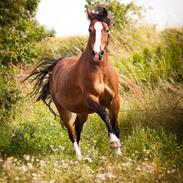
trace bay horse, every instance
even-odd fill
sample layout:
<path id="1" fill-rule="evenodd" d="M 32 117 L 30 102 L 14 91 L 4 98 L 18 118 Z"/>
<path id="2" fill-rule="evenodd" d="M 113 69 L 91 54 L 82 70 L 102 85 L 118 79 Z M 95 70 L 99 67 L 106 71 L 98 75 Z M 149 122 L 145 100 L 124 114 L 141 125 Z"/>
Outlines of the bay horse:
<path id="1" fill-rule="evenodd" d="M 79 161 L 83 158 L 79 146 L 80 136 L 83 126 L 87 119 L 89 114 L 96 112 L 106 125 L 109 137 L 110 146 L 115 149 L 116 155 L 121 155 L 119 132 L 120 132 L 117 119 L 120 106 L 118 90 L 118 74 L 114 68 L 108 63 L 108 53 L 107 48 L 109 36 L 110 21 L 107 10 L 101 7 L 94 13 L 87 10 L 87 14 L 90 22 L 89 29 L 89 37 L 87 45 L 83 53 L 79 56 L 64 57 L 59 59 L 46 59 L 36 68 L 33 71 L 27 78 L 33 77 L 31 79 L 36 81 L 33 90 L 32 94 L 37 96 L 37 100 L 42 100 L 50 109 L 53 112 L 52 108 L 50 106 L 51 101 L 53 101 L 58 111 L 62 125 L 67 128 L 69 137 L 73 144 L 76 155 Z M 72 113 L 76 113 L 77 115 L 74 123 L 72 123 Z M 106 107 L 109 112 L 106 112 Z"/>

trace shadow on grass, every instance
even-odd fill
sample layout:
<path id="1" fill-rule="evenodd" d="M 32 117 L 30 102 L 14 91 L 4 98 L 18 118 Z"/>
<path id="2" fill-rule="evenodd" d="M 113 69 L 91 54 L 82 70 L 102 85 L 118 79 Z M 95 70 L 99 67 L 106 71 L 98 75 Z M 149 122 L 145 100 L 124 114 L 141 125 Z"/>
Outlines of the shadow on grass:
<path id="1" fill-rule="evenodd" d="M 120 115 L 120 127 L 123 134 L 125 136 L 132 133 L 133 128 L 140 125 L 143 127 L 148 127 L 152 129 L 160 130 L 163 129 L 167 133 L 171 133 L 176 135 L 178 143 L 182 143 L 183 141 L 183 110 L 174 108 L 175 109 L 170 109 L 168 106 L 167 109 L 159 110 L 146 109 L 145 111 L 132 111 L 122 112 Z"/>

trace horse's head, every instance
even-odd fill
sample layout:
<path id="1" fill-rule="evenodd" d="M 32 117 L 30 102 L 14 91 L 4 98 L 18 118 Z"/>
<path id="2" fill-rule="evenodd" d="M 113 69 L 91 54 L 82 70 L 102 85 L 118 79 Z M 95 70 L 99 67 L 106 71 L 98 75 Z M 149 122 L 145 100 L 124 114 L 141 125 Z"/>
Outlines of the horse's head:
<path id="1" fill-rule="evenodd" d="M 89 29 L 90 35 L 90 43 L 92 48 L 91 52 L 92 50 L 93 61 L 98 62 L 102 61 L 103 59 L 105 49 L 108 43 L 109 33 L 110 20 L 108 17 L 108 13 L 106 9 L 101 7 L 99 8 L 98 8 L 96 13 L 89 12 L 87 9 L 87 11 L 88 17 L 90 21 Z"/>

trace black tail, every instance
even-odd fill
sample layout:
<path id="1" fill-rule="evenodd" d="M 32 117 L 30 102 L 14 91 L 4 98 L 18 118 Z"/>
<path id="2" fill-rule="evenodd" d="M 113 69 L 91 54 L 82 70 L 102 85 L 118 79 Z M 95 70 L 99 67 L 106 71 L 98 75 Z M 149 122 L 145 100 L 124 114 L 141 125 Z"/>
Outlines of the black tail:
<path id="1" fill-rule="evenodd" d="M 58 116 L 53 110 L 51 107 L 51 103 L 52 101 L 49 89 L 50 76 L 51 74 L 53 69 L 58 62 L 64 58 L 64 57 L 58 59 L 48 58 L 44 59 L 32 72 L 24 81 L 28 79 L 31 79 L 31 82 L 35 81 L 35 83 L 32 92 L 30 93 L 32 97 L 36 97 L 36 101 L 40 101 L 41 100 L 48 106 L 50 110 L 55 116 L 55 119 L 57 115 Z"/>

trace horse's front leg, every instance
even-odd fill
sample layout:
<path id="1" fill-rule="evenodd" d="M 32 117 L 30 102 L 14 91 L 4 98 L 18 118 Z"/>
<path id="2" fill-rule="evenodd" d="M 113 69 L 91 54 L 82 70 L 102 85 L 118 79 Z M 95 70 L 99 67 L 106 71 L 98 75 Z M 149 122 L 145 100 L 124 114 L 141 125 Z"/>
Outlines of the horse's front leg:
<path id="1" fill-rule="evenodd" d="M 121 155 L 121 153 L 120 146 L 121 146 L 120 142 L 115 133 L 111 125 L 109 117 L 103 106 L 100 104 L 99 99 L 97 96 L 93 95 L 87 95 L 86 98 L 86 103 L 88 107 L 89 108 L 93 111 L 96 112 L 105 123 L 107 128 L 110 141 L 110 146 L 115 149 L 115 151 L 117 155 Z"/>

